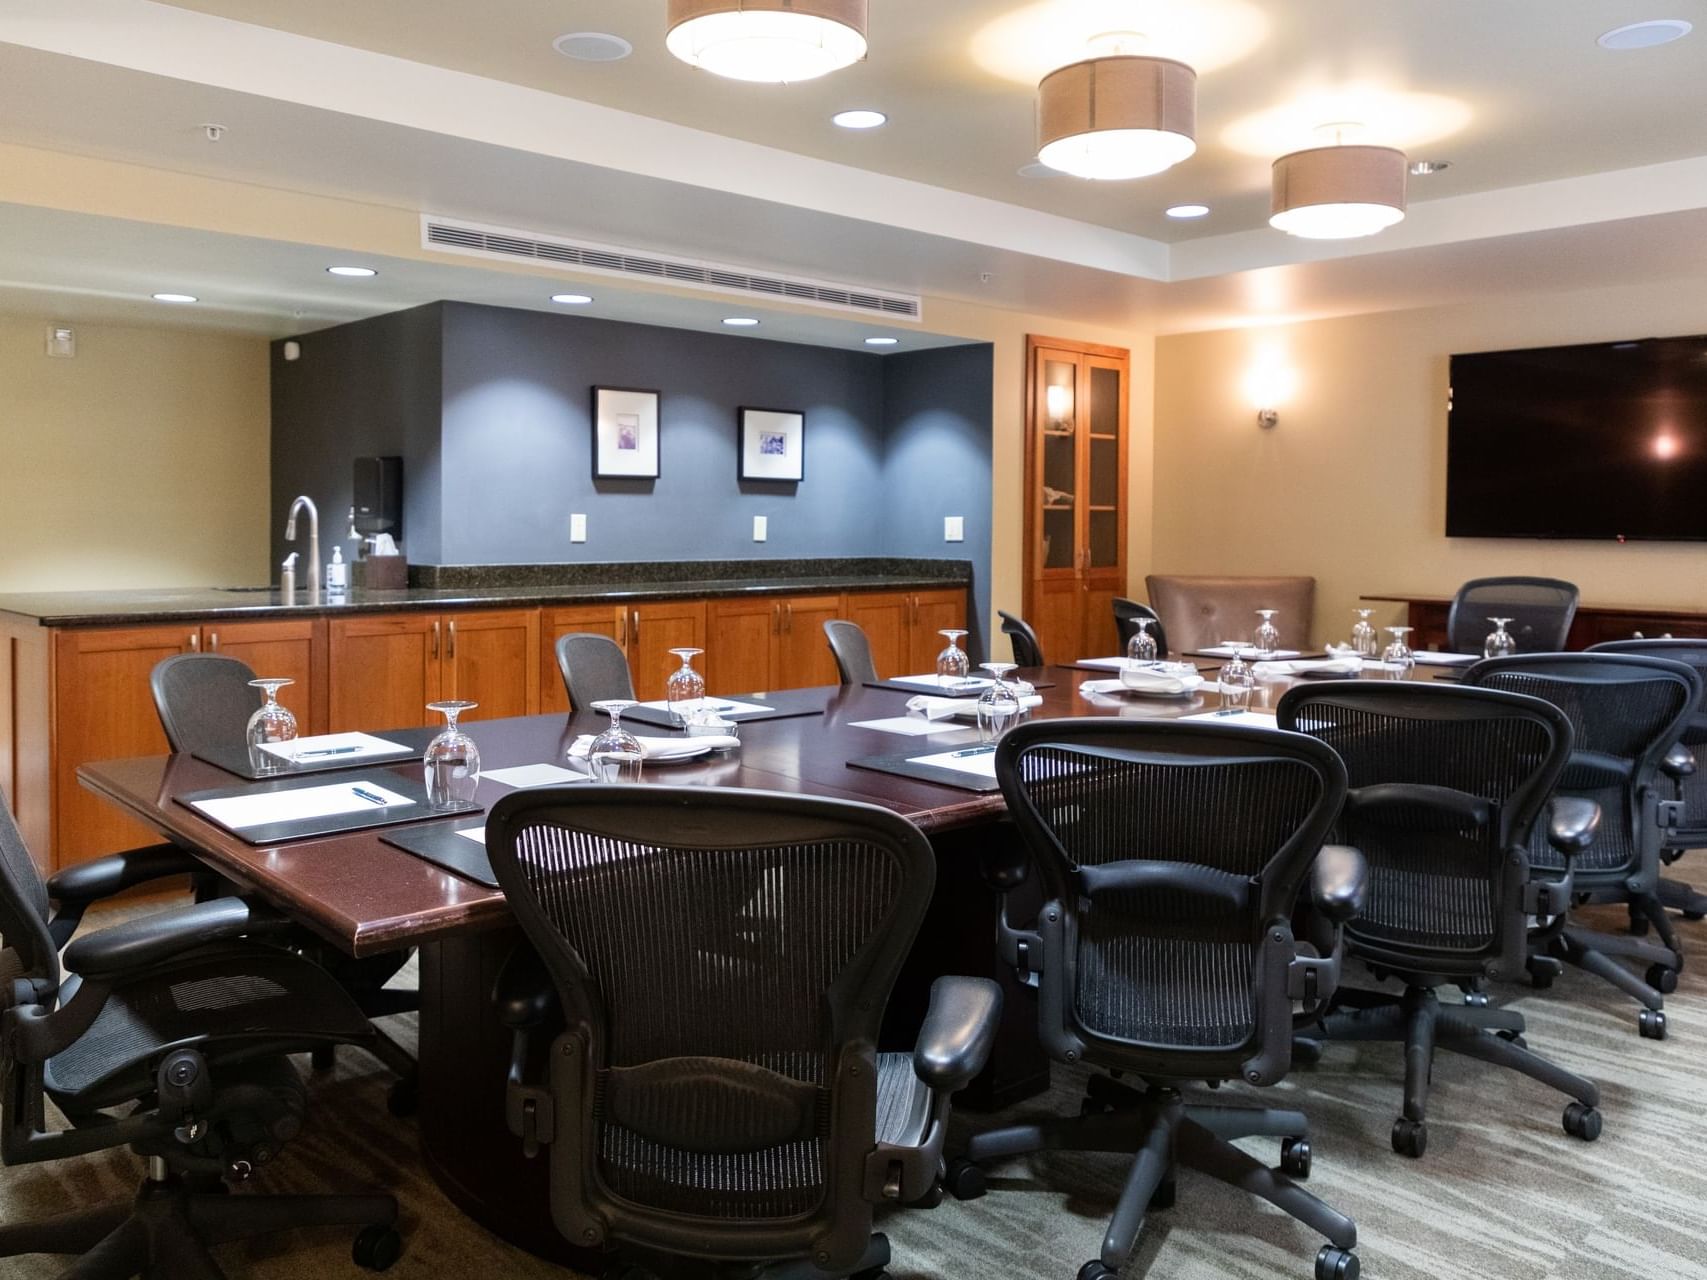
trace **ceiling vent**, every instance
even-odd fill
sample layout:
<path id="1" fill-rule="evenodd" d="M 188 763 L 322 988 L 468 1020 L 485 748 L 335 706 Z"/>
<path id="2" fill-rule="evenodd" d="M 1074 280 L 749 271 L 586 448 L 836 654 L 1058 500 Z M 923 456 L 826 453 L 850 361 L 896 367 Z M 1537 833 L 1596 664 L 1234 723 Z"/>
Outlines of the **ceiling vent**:
<path id="1" fill-rule="evenodd" d="M 694 259 L 670 257 L 645 251 L 571 240 L 554 236 L 422 215 L 423 248 L 490 259 L 527 262 L 600 274 L 667 282 L 729 295 L 783 299 L 798 303 L 895 319 L 919 321 L 923 313 L 919 296 L 757 271 L 749 268 Z"/>

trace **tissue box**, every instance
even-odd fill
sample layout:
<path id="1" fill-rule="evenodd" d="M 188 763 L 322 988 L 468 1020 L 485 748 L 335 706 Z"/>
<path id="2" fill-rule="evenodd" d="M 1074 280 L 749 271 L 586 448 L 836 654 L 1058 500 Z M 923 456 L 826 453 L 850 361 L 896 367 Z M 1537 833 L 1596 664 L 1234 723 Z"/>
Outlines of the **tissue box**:
<path id="1" fill-rule="evenodd" d="M 367 555 L 352 564 L 354 588 L 362 590 L 377 590 L 404 589 L 407 585 L 407 566 L 406 557 L 402 555 L 381 556 Z"/>

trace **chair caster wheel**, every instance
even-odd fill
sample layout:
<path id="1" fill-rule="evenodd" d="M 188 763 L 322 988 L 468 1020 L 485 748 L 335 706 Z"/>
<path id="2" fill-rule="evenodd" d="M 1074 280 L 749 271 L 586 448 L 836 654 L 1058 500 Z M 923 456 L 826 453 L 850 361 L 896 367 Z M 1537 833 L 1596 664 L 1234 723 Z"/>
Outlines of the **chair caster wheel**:
<path id="1" fill-rule="evenodd" d="M 948 1191 L 957 1201 L 977 1200 L 987 1192 L 987 1179 L 984 1169 L 964 1159 L 955 1159 L 948 1165 L 943 1182 Z"/>
<path id="2" fill-rule="evenodd" d="M 1528 971 L 1531 983 L 1535 990 L 1547 990 L 1553 986 L 1555 975 L 1551 968 L 1546 966 L 1531 966 Z"/>
<path id="3" fill-rule="evenodd" d="M 1308 1138 L 1287 1138 L 1282 1141 L 1280 1168 L 1283 1173 L 1294 1180 L 1303 1181 L 1309 1178 L 1312 1166 L 1312 1149 Z"/>
<path id="4" fill-rule="evenodd" d="M 1077 1273 L 1077 1280 L 1114 1280 L 1118 1273 L 1099 1260 L 1093 1260 L 1084 1264 Z"/>
<path id="5" fill-rule="evenodd" d="M 909 1202 L 909 1206 L 914 1208 L 931 1209 L 938 1208 L 945 1198 L 945 1191 L 942 1181 L 938 1179 L 932 1183 L 923 1195 Z"/>
<path id="6" fill-rule="evenodd" d="M 357 1267 L 376 1272 L 384 1272 L 399 1260 L 403 1251 L 403 1241 L 399 1233 L 391 1226 L 371 1225 L 362 1230 L 355 1239 L 352 1249 L 352 1258 Z"/>
<path id="7" fill-rule="evenodd" d="M 1684 910 L 1680 913 L 1683 919 L 1690 922 L 1699 922 L 1707 918 L 1707 913 L 1691 910 Z"/>
<path id="8" fill-rule="evenodd" d="M 1423 1156 L 1427 1149 L 1428 1133 L 1426 1123 L 1414 1121 L 1401 1117 L 1395 1121 L 1391 1133 L 1391 1146 L 1396 1153 L 1415 1159 Z"/>
<path id="9" fill-rule="evenodd" d="M 1081 1099 L 1079 1113 L 1081 1117 L 1086 1117 L 1111 1113 L 1115 1108 L 1093 1097 L 1088 1096 Z"/>
<path id="10" fill-rule="evenodd" d="M 1649 966 L 1644 976 L 1647 984 L 1663 995 L 1674 994 L 1678 985 L 1678 974 L 1676 970 L 1662 964 L 1656 963 Z"/>
<path id="11" fill-rule="evenodd" d="M 399 1079 L 392 1084 L 387 1093 L 387 1110 L 393 1117 L 404 1118 L 415 1115 L 419 1104 L 417 1081 L 411 1079 Z"/>
<path id="12" fill-rule="evenodd" d="M 1315 1267 L 1315 1280 L 1358 1280 L 1360 1273 L 1360 1261 L 1353 1252 L 1325 1245 L 1317 1255 Z"/>
<path id="13" fill-rule="evenodd" d="M 1667 1036 L 1667 1018 L 1663 1010 L 1642 1009 L 1638 1015 L 1638 1028 L 1642 1038 L 1657 1040 L 1664 1040 Z"/>
<path id="14" fill-rule="evenodd" d="M 1527 1048 L 1527 1042 L 1522 1032 L 1508 1029 L 1499 1029 L 1494 1034 L 1499 1038 L 1519 1048 Z"/>
<path id="15" fill-rule="evenodd" d="M 1563 1115 L 1563 1128 L 1567 1134 L 1587 1142 L 1595 1141 L 1600 1135 L 1602 1128 L 1602 1117 L 1597 1108 L 1589 1107 L 1577 1102 L 1571 1102 L 1565 1109 Z"/>
<path id="16" fill-rule="evenodd" d="M 312 1049 L 310 1054 L 311 1068 L 317 1073 L 322 1073 L 332 1070 L 335 1065 L 335 1046 L 329 1045 L 321 1045 Z"/>
<path id="17" fill-rule="evenodd" d="M 1320 1062 L 1322 1054 L 1322 1041 L 1303 1037 L 1294 1037 L 1292 1045 L 1292 1065 L 1315 1065 Z"/>
<path id="18" fill-rule="evenodd" d="M 863 1272 L 856 1273 L 850 1280 L 890 1280 L 890 1274 L 885 1267 L 876 1267 Z"/>
<path id="19" fill-rule="evenodd" d="M 1175 1178 L 1171 1176 L 1162 1180 L 1153 1193 L 1148 1206 L 1149 1210 L 1162 1211 L 1174 1208 L 1177 1197 L 1177 1183 Z"/>

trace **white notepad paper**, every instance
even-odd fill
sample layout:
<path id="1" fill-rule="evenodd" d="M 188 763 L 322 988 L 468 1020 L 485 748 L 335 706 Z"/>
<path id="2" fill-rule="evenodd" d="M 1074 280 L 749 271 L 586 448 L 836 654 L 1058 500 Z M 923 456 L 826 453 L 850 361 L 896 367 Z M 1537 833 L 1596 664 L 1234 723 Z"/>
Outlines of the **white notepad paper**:
<path id="1" fill-rule="evenodd" d="M 486 842 L 485 837 L 485 828 L 481 826 L 457 830 L 452 833 L 474 842 L 484 847 Z"/>
<path id="2" fill-rule="evenodd" d="M 496 782 L 506 786 L 521 789 L 589 781 L 589 775 L 573 771 L 548 763 L 539 763 L 490 771 L 482 774 L 483 780 Z"/>
<path id="3" fill-rule="evenodd" d="M 411 755 L 415 753 L 410 747 L 360 732 L 347 732 L 299 738 L 288 742 L 263 745 L 262 749 L 283 759 L 309 764 L 340 761 L 355 763 L 368 759 Z"/>
<path id="4" fill-rule="evenodd" d="M 774 708 L 764 705 L 705 696 L 699 703 L 700 708 L 717 711 L 722 714 L 770 713 Z M 666 700 L 641 702 L 638 706 L 661 711 L 674 711 L 674 707 Z"/>
<path id="5" fill-rule="evenodd" d="M 989 678 L 978 677 L 955 678 L 932 674 L 927 675 L 913 675 L 892 678 L 886 683 L 938 691 L 950 688 L 959 691 L 981 691 L 989 686 L 992 682 Z"/>
<path id="6" fill-rule="evenodd" d="M 993 779 L 995 775 L 995 752 L 993 747 L 977 747 L 910 758 L 910 763 L 948 769 Z"/>
<path id="7" fill-rule="evenodd" d="M 919 717 L 902 716 L 851 723 L 850 727 L 870 729 L 882 732 L 911 736 L 927 736 L 936 734 L 963 733 L 969 731 L 967 726 L 928 720 Z"/>
<path id="8" fill-rule="evenodd" d="M 315 787 L 194 801 L 191 806 L 228 829 L 239 830 L 281 823 L 289 823 L 347 813 L 415 805 L 414 801 L 368 779 Z M 381 799 L 380 804 L 357 794 L 357 788 Z"/>
<path id="9" fill-rule="evenodd" d="M 1181 721 L 1200 721 L 1272 729 L 1278 727 L 1275 714 L 1240 710 L 1212 711 L 1180 717 Z"/>

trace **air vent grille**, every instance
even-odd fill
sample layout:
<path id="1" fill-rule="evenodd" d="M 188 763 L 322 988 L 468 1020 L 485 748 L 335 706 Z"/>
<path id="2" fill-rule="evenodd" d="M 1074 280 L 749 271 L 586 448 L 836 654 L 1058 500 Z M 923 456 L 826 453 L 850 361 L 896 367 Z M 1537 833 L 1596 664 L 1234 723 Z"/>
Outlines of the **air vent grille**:
<path id="1" fill-rule="evenodd" d="M 917 296 L 883 292 L 820 281 L 756 272 L 732 265 L 674 258 L 503 228 L 456 222 L 428 215 L 422 218 L 423 248 L 512 261 L 519 259 L 607 274 L 672 282 L 723 293 L 785 298 L 805 304 L 916 321 L 922 318 L 922 303 Z"/>

